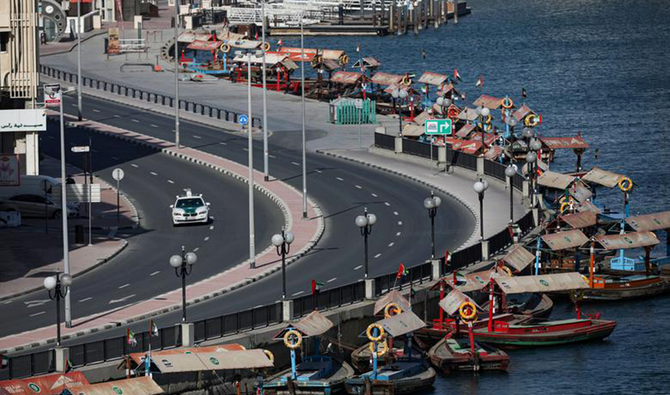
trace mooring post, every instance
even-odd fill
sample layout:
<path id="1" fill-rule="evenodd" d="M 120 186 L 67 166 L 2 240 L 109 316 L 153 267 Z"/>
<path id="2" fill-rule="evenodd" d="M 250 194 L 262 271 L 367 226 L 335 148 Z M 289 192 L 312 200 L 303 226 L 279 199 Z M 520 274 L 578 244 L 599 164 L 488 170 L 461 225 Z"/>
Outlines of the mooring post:
<path id="1" fill-rule="evenodd" d="M 458 0 L 452 0 L 452 2 L 454 10 L 454 24 L 458 24 Z"/>

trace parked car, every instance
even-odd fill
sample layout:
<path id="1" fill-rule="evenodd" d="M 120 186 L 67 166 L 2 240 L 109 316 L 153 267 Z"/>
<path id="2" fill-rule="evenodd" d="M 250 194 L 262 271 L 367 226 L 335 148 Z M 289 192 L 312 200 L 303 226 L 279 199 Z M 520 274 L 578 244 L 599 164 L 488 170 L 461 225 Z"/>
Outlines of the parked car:
<path id="1" fill-rule="evenodd" d="M 39 217 L 44 218 L 46 213 L 47 218 L 61 218 L 62 212 L 61 205 L 43 196 L 32 194 L 19 194 L 6 199 L 0 199 L 0 211 L 6 211 L 13 210 L 21 212 L 21 217 Z M 78 203 L 72 202 L 68 204 L 68 217 L 79 217 L 79 207 Z"/>
<path id="2" fill-rule="evenodd" d="M 177 196 L 174 204 L 169 206 L 172 210 L 172 221 L 174 226 L 186 223 L 208 223 L 209 219 L 209 203 L 204 201 L 201 195 L 194 196 L 187 188 L 185 196 Z"/>

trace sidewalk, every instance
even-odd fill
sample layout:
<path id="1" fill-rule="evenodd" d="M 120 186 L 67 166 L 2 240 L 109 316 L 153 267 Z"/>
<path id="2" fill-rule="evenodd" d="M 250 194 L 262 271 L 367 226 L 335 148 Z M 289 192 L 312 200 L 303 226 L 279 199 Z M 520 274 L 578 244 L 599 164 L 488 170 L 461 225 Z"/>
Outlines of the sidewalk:
<path id="1" fill-rule="evenodd" d="M 0 262 L 0 301 L 31 292 L 42 287 L 44 278 L 63 270 L 62 224 L 60 220 L 39 218 L 23 218 L 21 228 L 0 228 L 0 254 L 3 258 Z M 68 219 L 70 251 L 69 258 L 71 275 L 76 276 L 82 274 L 108 261 L 122 251 L 127 245 L 127 241 L 114 237 L 117 227 L 130 228 L 136 226 L 138 217 L 136 209 L 125 196 L 121 200 L 120 212 L 121 216 L 118 226 L 116 220 L 116 191 L 103 181 L 95 177 L 93 182 L 101 184 L 101 203 L 92 203 L 93 215 L 93 229 L 99 230 L 92 234 L 92 245 L 88 246 L 88 232 L 84 231 L 84 244 L 75 244 L 74 225 L 83 225 L 86 231 L 88 224 L 87 204 L 80 204 L 80 217 Z M 42 174 L 60 179 L 60 162 L 47 156 L 40 164 Z M 83 182 L 82 170 L 68 164 L 65 172 L 74 178 L 77 183 Z"/>

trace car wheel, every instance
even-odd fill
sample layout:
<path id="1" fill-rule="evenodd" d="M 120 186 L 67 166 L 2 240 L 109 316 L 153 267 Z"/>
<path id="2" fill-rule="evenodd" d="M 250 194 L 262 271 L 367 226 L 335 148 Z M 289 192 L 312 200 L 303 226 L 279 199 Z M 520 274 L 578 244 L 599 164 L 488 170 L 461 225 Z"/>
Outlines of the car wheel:
<path id="1" fill-rule="evenodd" d="M 53 215 L 53 218 L 56 219 L 61 219 L 62 215 L 62 214 L 61 210 L 56 210 Z"/>

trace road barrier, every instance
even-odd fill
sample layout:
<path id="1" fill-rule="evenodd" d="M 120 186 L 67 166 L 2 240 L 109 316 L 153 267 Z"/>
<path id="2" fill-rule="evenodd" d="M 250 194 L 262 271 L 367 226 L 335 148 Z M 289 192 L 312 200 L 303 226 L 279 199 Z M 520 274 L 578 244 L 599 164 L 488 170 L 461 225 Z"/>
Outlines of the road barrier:
<path id="1" fill-rule="evenodd" d="M 81 85 L 94 89 L 100 90 L 111 93 L 173 108 L 175 100 L 172 96 L 162 94 L 120 84 L 83 76 Z M 179 99 L 179 108 L 192 113 L 230 122 L 237 123 L 239 116 L 246 113 L 240 111 L 227 109 Z M 40 73 L 55 79 L 71 83 L 78 83 L 78 78 L 77 74 L 61 70 L 45 65 L 40 65 Z M 254 117 L 252 121 L 252 127 L 258 128 L 262 128 L 261 118 Z"/>

